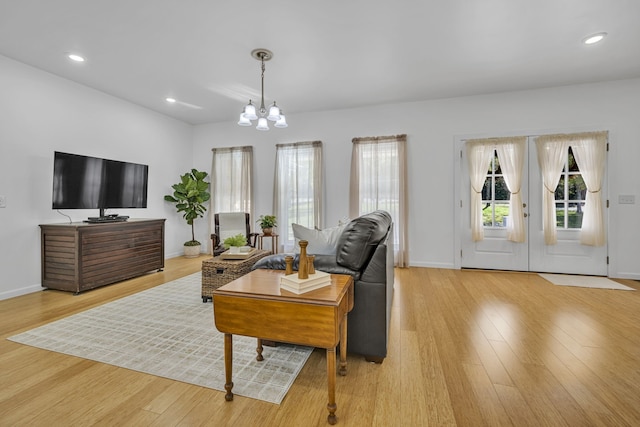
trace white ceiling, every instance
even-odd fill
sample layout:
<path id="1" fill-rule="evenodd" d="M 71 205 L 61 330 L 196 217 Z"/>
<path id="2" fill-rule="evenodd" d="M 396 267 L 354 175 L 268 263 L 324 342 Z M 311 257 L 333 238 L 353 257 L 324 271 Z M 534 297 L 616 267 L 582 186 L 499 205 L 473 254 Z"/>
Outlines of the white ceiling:
<path id="1" fill-rule="evenodd" d="M 265 65 L 265 103 L 278 102 L 292 123 L 296 113 L 546 87 L 578 83 L 640 77 L 640 0 L 398 0 L 392 1 L 346 0 L 305 1 L 299 0 L 235 0 L 0 0 L 0 54 L 192 124 L 236 120 L 247 99 L 260 100 L 260 63 L 249 55 L 254 48 L 272 49 L 275 57 Z M 610 35 L 600 44 L 588 46 L 580 42 L 588 34 L 606 31 Z M 84 64 L 71 63 L 64 55 L 72 51 L 88 58 Z M 171 106 L 164 101 L 169 95 L 179 101 Z"/>

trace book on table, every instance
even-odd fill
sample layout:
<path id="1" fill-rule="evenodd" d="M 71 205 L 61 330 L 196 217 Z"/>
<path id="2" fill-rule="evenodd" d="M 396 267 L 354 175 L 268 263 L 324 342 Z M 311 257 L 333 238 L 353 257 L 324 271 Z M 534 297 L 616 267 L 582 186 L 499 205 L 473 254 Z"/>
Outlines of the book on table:
<path id="1" fill-rule="evenodd" d="M 316 270 L 315 274 L 310 274 L 307 279 L 299 279 L 297 272 L 290 275 L 282 276 L 280 286 L 281 288 L 294 293 L 299 294 L 311 291 L 331 284 L 331 275 L 328 273 Z"/>

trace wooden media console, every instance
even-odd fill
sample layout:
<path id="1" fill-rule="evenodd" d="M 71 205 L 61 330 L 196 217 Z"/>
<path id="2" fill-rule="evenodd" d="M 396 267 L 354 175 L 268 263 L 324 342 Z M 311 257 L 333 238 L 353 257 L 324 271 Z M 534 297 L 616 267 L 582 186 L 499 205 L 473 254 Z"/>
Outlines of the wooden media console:
<path id="1" fill-rule="evenodd" d="M 41 231 L 42 286 L 47 288 L 77 293 L 138 276 L 153 270 L 160 270 L 164 268 L 164 227 L 165 219 L 130 219 L 122 222 L 92 224 L 86 223 L 46 224 L 40 225 Z"/>

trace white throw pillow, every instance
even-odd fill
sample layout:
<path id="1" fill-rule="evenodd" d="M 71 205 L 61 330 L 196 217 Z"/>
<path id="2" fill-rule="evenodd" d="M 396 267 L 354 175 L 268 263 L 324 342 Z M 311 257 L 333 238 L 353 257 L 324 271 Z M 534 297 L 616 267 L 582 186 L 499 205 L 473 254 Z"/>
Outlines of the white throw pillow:
<path id="1" fill-rule="evenodd" d="M 308 240 L 307 254 L 312 255 L 332 255 L 336 254 L 336 249 L 338 241 L 346 225 L 346 224 L 322 230 L 310 229 L 301 225 L 293 223 L 292 227 L 295 240 L 295 253 L 299 253 L 300 250 L 298 242 L 301 240 Z"/>

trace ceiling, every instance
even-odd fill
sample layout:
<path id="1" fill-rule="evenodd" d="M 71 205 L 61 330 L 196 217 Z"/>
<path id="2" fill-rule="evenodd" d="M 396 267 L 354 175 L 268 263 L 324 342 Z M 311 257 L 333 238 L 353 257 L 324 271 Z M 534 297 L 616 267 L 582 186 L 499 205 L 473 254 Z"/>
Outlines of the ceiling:
<path id="1" fill-rule="evenodd" d="M 0 54 L 194 125 L 235 120 L 249 98 L 260 101 L 260 63 L 249 55 L 254 48 L 269 48 L 275 56 L 265 64 L 265 103 L 277 101 L 293 125 L 295 113 L 351 108 L 371 105 L 452 97 L 640 77 L 640 0 L 402 0 L 373 2 L 369 0 L 272 1 L 157 0 L 0 0 Z M 580 42 L 586 35 L 606 30 L 609 36 L 600 43 L 588 46 Z M 70 51 L 87 57 L 83 64 L 73 63 L 65 57 Z M 167 96 L 179 100 L 174 105 L 164 101 Z"/>

